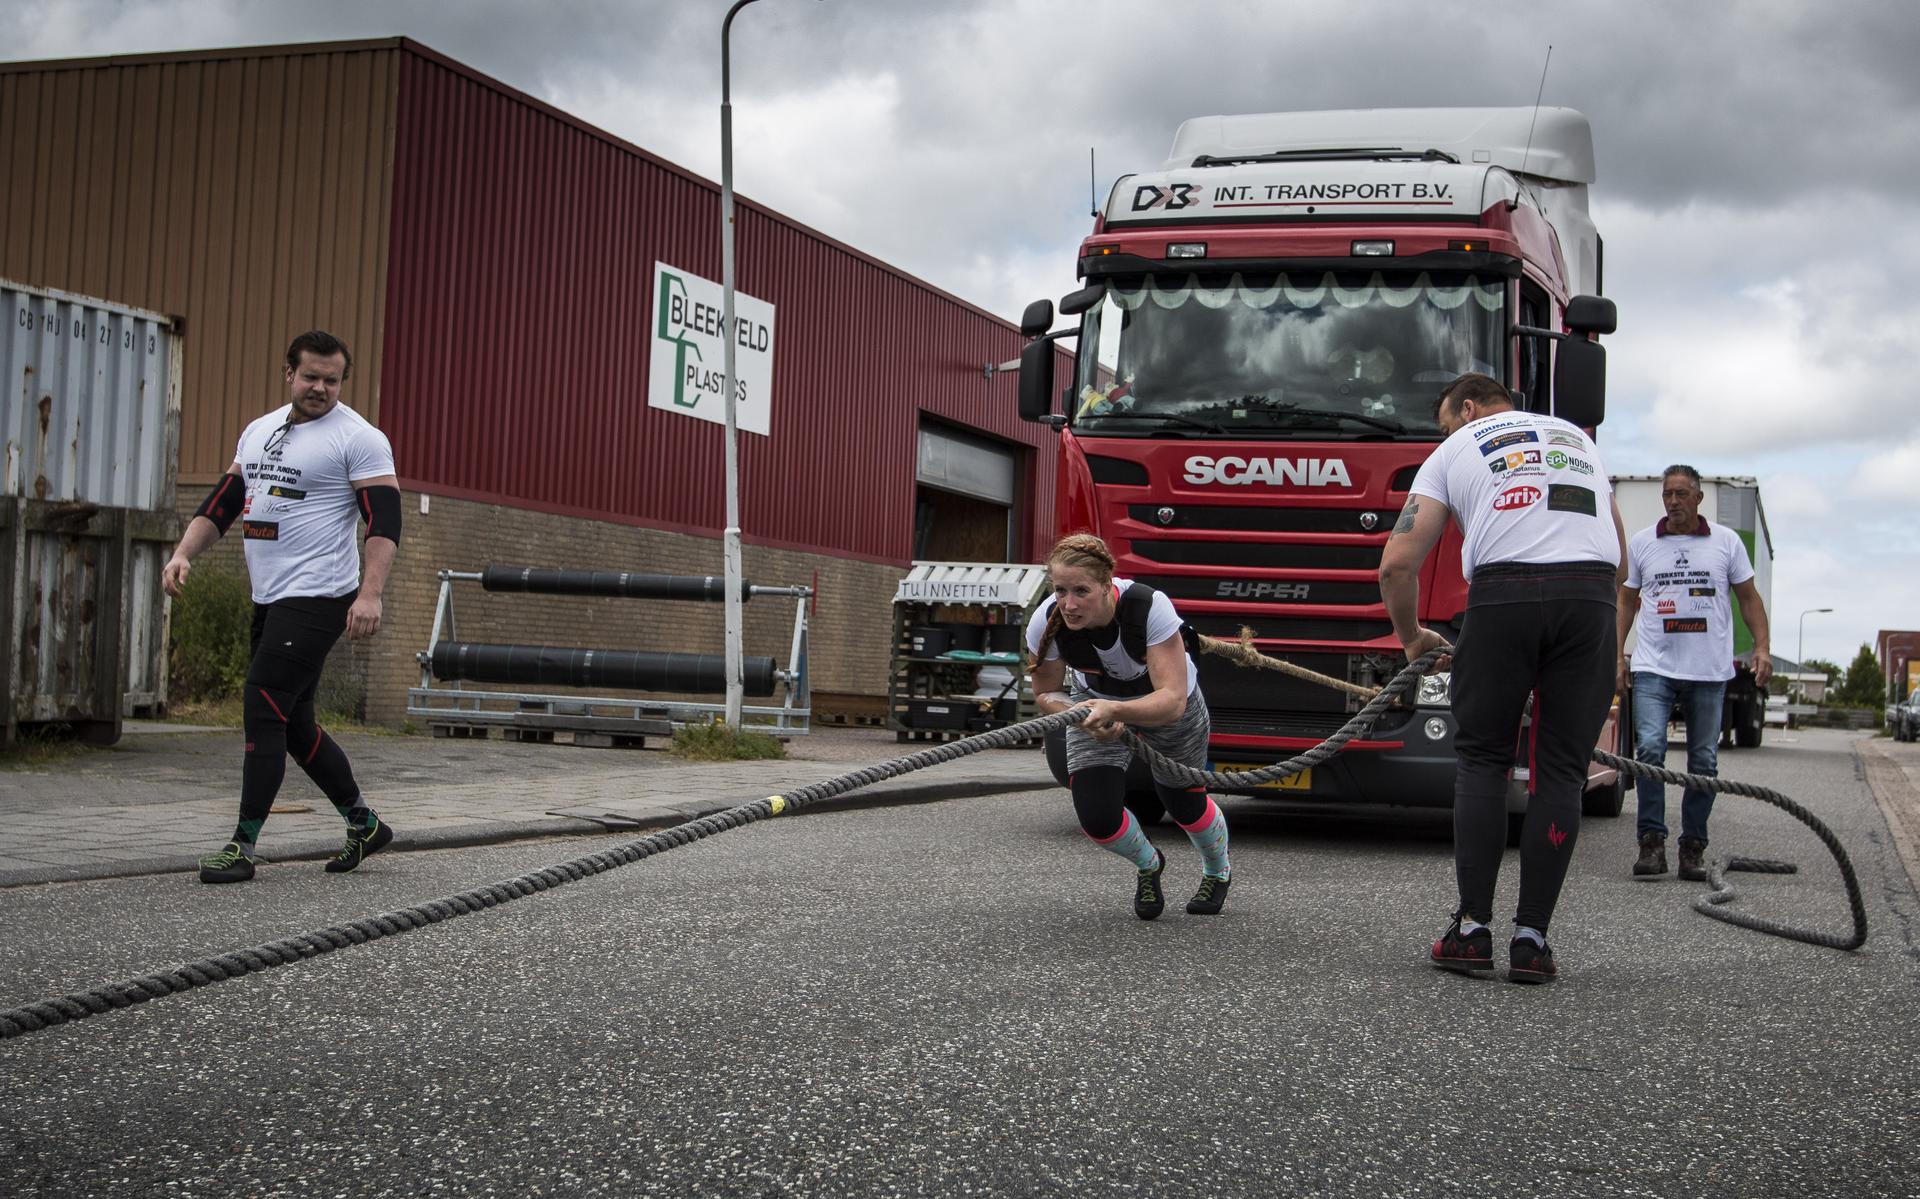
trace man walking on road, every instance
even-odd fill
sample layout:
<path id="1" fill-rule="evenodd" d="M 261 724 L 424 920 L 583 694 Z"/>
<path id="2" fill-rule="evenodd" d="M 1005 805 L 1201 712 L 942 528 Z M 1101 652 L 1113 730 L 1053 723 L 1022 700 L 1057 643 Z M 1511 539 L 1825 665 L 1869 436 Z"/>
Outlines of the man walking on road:
<path id="1" fill-rule="evenodd" d="M 1507 978 L 1516 983 L 1552 983 L 1558 972 L 1546 935 L 1577 838 L 1589 756 L 1611 705 L 1616 592 L 1625 539 L 1609 480 L 1593 442 L 1577 427 L 1558 418 L 1516 411 L 1504 386 L 1484 374 L 1466 374 L 1447 386 L 1436 405 L 1436 421 L 1447 438 L 1421 466 L 1381 559 L 1379 579 L 1384 605 L 1410 662 L 1445 642 L 1438 632 L 1418 626 L 1418 573 L 1452 517 L 1462 528 L 1461 573 L 1470 583 L 1468 605 L 1455 649 L 1450 682 L 1457 758 L 1454 809 L 1458 903 L 1450 926 L 1430 950 L 1430 962 L 1441 969 L 1475 975 L 1493 970 L 1491 926 L 1495 886 L 1506 838 L 1506 793 L 1521 722 L 1531 695 L 1529 800 L 1520 845 L 1520 887 Z"/>
<path id="2" fill-rule="evenodd" d="M 1618 601 L 1618 684 L 1623 691 L 1631 681 L 1636 761 L 1664 766 L 1669 718 L 1676 701 L 1682 706 L 1688 749 L 1687 773 L 1715 777 L 1726 682 L 1734 675 L 1733 632 L 1729 591 L 1738 598 L 1741 614 L 1754 637 L 1753 672 L 1763 694 L 1771 676 L 1769 624 L 1747 549 L 1732 529 L 1710 524 L 1697 514 L 1704 497 L 1699 473 L 1691 466 L 1677 464 L 1664 471 L 1662 497 L 1667 516 L 1633 536 L 1628 547 L 1628 572 Z M 1667 873 L 1664 782 L 1644 776 L 1637 778 L 1639 856 L 1632 869 L 1635 876 L 1655 876 Z M 1687 881 L 1706 881 L 1704 853 L 1714 792 L 1689 786 L 1683 794 L 1678 876 Z M 1636 631 L 1637 641 L 1631 664 L 1626 651 L 1628 630 Z"/>
<path id="3" fill-rule="evenodd" d="M 400 536 L 400 494 L 389 440 L 358 413 L 338 403 L 352 360 L 346 346 L 327 332 L 311 331 L 296 338 L 285 354 L 289 404 L 249 424 L 239 440 L 234 462 L 202 503 L 161 575 L 167 594 L 179 596 L 195 557 L 218 540 L 237 517 L 241 519 L 253 599 L 252 656 L 242 697 L 246 744 L 238 821 L 232 839 L 219 853 L 201 861 L 200 879 L 209 884 L 251 880 L 260 862 L 256 841 L 283 781 L 287 756 L 292 756 L 332 802 L 349 825 L 345 847 L 325 865 L 328 872 L 348 872 L 392 841 L 392 830 L 366 805 L 344 751 L 315 722 L 314 698 L 325 657 L 343 632 L 352 639 L 373 636 L 381 628 L 382 593 Z M 355 542 L 356 516 L 367 521 L 364 579 Z"/>

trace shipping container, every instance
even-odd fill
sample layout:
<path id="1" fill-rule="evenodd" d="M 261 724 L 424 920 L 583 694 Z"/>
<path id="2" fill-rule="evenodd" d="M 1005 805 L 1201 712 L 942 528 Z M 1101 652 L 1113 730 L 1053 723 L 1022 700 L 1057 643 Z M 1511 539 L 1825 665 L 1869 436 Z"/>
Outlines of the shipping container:
<path id="1" fill-rule="evenodd" d="M 86 741 L 110 743 L 118 738 L 122 715 L 161 711 L 166 703 L 166 601 L 158 580 L 180 528 L 174 511 L 180 412 L 181 337 L 173 320 L 159 313 L 0 280 L 0 306 L 7 324 L 0 336 L 0 435 L 4 435 L 4 492 L 0 492 L 0 629 L 5 629 L 8 653 L 0 672 L 0 744 L 12 743 L 19 726 L 55 723 L 72 726 Z"/>

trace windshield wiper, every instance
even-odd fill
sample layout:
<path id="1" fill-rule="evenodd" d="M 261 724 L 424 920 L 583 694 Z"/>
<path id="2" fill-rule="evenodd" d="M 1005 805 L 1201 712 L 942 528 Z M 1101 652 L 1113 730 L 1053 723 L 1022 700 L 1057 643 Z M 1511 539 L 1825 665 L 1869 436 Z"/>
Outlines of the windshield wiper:
<path id="1" fill-rule="evenodd" d="M 1180 413 L 1155 411 L 1094 412 L 1081 420 L 1108 420 L 1119 419 L 1154 420 L 1193 428 L 1217 435 L 1224 435 L 1227 431 L 1216 423 L 1204 421 Z"/>
<path id="2" fill-rule="evenodd" d="M 1301 418 L 1303 424 L 1318 424 L 1324 428 L 1329 421 L 1350 421 L 1397 434 L 1406 433 L 1406 428 L 1401 422 L 1388 418 L 1375 417 L 1337 409 L 1303 408 L 1289 402 L 1272 400 L 1265 396 L 1246 396 L 1232 402 L 1233 405 L 1251 407 L 1279 415 Z"/>

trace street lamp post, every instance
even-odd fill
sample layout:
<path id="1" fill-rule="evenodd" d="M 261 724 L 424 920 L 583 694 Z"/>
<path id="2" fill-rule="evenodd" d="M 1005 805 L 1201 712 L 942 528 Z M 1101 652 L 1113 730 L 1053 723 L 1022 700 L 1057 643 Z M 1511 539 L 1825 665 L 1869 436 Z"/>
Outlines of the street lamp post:
<path id="1" fill-rule="evenodd" d="M 1818 608 L 1805 610 L 1800 614 L 1799 623 L 1799 639 L 1796 651 L 1796 671 L 1802 676 L 1799 681 L 1803 700 L 1805 695 L 1804 674 L 1804 619 L 1807 614 L 1818 613 L 1829 613 L 1834 610 L 1829 607 Z"/>
<path id="2" fill-rule="evenodd" d="M 742 662 L 743 613 L 742 608 L 742 569 L 738 507 L 737 404 L 735 376 L 735 254 L 730 91 L 730 26 L 736 14 L 753 0 L 736 0 L 723 20 L 722 55 L 721 155 L 722 161 L 723 388 L 725 419 L 725 527 L 723 535 L 725 650 L 725 718 L 730 728 L 740 728 L 743 699 Z"/>

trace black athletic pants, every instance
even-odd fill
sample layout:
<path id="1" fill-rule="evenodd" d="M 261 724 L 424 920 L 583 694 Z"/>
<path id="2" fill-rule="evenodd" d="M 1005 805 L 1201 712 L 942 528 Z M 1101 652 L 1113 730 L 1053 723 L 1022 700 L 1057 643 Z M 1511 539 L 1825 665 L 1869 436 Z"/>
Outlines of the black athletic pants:
<path id="1" fill-rule="evenodd" d="M 1478 922 L 1491 923 L 1495 885 L 1505 842 L 1507 787 L 1527 699 L 1533 695 L 1532 720 L 1520 759 L 1530 764 L 1529 801 L 1520 845 L 1521 871 L 1516 924 L 1547 931 L 1577 838 L 1588 762 L 1611 703 L 1617 657 L 1615 567 L 1601 562 L 1491 565 L 1476 568 L 1450 679 L 1456 721 L 1455 856 L 1461 910 Z"/>
<path id="2" fill-rule="evenodd" d="M 234 839 L 248 845 L 255 841 L 284 779 L 286 760 L 291 755 L 344 817 L 361 798 L 345 752 L 316 724 L 314 701 L 320 676 L 328 653 L 345 630 L 347 615 L 357 592 L 339 597 L 295 597 L 253 607 L 252 657 L 244 689 L 243 708 L 246 739 L 240 814 Z"/>

